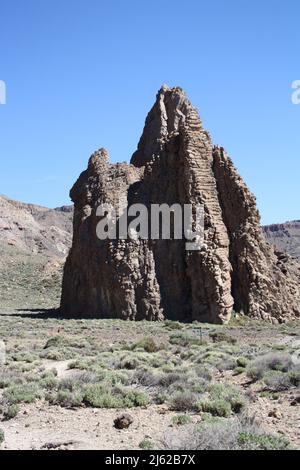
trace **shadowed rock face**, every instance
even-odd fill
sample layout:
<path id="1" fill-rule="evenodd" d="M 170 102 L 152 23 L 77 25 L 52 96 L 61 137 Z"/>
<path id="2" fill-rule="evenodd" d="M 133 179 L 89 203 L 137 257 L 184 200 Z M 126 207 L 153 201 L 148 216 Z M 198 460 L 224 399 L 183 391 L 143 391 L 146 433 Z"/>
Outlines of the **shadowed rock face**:
<path id="1" fill-rule="evenodd" d="M 102 148 L 91 156 L 87 170 L 83 172 L 70 192 L 75 205 L 73 245 L 65 266 L 61 306 L 63 316 L 88 317 L 109 317 L 136 320 L 160 320 L 165 318 L 188 321 L 223 323 L 229 320 L 233 309 L 255 317 L 282 321 L 299 315 L 299 267 L 289 260 L 283 262 L 266 242 L 261 232 L 260 221 L 254 198 L 238 174 L 223 148 L 214 147 L 209 135 L 203 128 L 198 114 L 181 89 L 164 87 L 158 93 L 156 101 L 147 118 L 142 136 L 130 164 L 109 164 L 107 152 Z M 100 203 L 116 204 L 120 198 L 125 198 L 129 206 L 135 203 L 152 204 L 203 204 L 205 212 L 203 248 L 199 251 L 185 251 L 185 240 L 98 240 L 95 229 L 100 218 L 95 215 Z"/>

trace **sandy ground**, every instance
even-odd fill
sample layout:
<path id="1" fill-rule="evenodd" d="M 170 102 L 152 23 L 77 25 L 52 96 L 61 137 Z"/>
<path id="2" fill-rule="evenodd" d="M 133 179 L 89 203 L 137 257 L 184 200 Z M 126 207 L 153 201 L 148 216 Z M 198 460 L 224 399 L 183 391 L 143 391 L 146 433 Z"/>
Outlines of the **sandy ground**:
<path id="1" fill-rule="evenodd" d="M 61 448 L 66 449 L 88 449 L 92 450 L 99 449 L 107 450 L 112 449 L 117 450 L 138 449 L 140 442 L 144 439 L 149 439 L 156 442 L 163 438 L 164 434 L 171 425 L 171 418 L 175 413 L 165 412 L 164 406 L 151 406 L 146 409 L 138 408 L 126 410 L 93 409 L 89 408 L 76 410 L 70 410 L 55 406 L 50 407 L 42 403 L 28 406 L 23 406 L 18 418 L 12 422 L 2 423 L 1 426 L 5 433 L 6 438 L 4 449 L 22 450 L 27 449 Z M 118 430 L 114 428 L 113 422 L 116 417 L 127 411 L 133 418 L 133 423 L 128 430 Z M 193 419 L 196 423 L 200 418 L 194 415 Z"/>

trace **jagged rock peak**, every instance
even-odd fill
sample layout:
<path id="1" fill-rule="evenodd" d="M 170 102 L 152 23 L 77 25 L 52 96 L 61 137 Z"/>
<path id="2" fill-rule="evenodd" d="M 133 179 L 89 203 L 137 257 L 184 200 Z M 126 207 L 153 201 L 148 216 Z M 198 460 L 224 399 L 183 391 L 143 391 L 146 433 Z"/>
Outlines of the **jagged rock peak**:
<path id="1" fill-rule="evenodd" d="M 189 126 L 191 130 L 201 131 L 202 125 L 197 109 L 192 106 L 185 93 L 180 87 L 170 88 L 165 85 L 158 92 L 155 103 L 147 117 L 143 133 L 139 142 L 137 150 L 132 157 L 131 163 L 138 167 L 143 166 L 161 152 L 167 140 L 178 134 L 181 127 L 185 124 Z"/>
<path id="2" fill-rule="evenodd" d="M 100 148 L 100 149 L 94 152 L 91 156 L 88 163 L 88 167 L 93 168 L 97 168 L 100 166 L 106 165 L 109 161 L 109 155 L 106 149 L 104 148 Z"/>
<path id="3" fill-rule="evenodd" d="M 131 164 L 109 164 L 107 152 L 102 148 L 92 156 L 87 170 L 82 173 L 70 193 L 75 206 L 73 245 L 65 266 L 61 306 L 62 315 L 71 316 L 116 317 L 133 320 L 159 320 L 166 318 L 179 320 L 224 323 L 228 321 L 234 311 L 265 320 L 282 322 L 300 316 L 299 266 L 279 256 L 265 240 L 260 227 L 260 219 L 255 199 L 238 173 L 224 149 L 213 145 L 209 134 L 203 127 L 197 111 L 189 101 L 182 89 L 163 86 L 158 93 L 155 102 L 146 119 L 144 129 L 137 148 L 131 159 Z M 133 239 L 99 240 L 96 235 L 97 222 L 96 209 L 100 203 L 116 203 L 120 199 L 125 200 L 128 206 L 141 202 L 149 208 L 153 204 L 204 205 L 204 230 L 203 245 L 200 251 L 187 251 L 184 239 L 157 240 Z"/>

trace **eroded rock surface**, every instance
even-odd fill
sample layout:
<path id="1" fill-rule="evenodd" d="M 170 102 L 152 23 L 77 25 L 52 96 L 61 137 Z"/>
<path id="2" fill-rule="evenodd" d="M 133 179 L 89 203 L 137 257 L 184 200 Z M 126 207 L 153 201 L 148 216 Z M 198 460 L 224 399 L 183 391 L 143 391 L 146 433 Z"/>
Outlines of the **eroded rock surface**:
<path id="1" fill-rule="evenodd" d="M 83 172 L 70 192 L 75 206 L 73 245 L 66 263 L 64 275 L 61 308 L 63 316 L 88 317 L 116 317 L 133 320 L 160 320 L 165 318 L 189 321 L 223 323 L 229 320 L 233 310 L 255 317 L 281 321 L 300 315 L 298 266 L 288 260 L 283 261 L 265 241 L 260 226 L 260 220 L 254 199 L 222 147 L 213 146 L 210 136 L 203 128 L 197 111 L 180 88 L 162 87 L 147 118 L 142 136 L 130 164 L 110 164 L 106 150 L 100 149 L 91 156 L 87 170 Z M 101 203 L 116 204 L 121 197 L 129 204 L 142 203 L 148 207 L 152 204 L 202 204 L 205 210 L 204 241 L 201 251 L 185 251 L 185 240 L 98 240 L 95 230 L 99 219 L 95 212 Z"/>

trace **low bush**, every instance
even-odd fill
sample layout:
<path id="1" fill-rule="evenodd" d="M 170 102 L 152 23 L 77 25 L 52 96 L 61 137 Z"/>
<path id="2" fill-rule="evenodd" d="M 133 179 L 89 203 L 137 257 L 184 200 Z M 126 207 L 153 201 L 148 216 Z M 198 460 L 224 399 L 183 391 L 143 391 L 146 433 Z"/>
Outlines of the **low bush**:
<path id="1" fill-rule="evenodd" d="M 248 359 L 244 357 L 240 357 L 236 359 L 236 361 L 237 367 L 246 368 L 249 362 L 249 359 Z"/>
<path id="2" fill-rule="evenodd" d="M 139 369 L 132 375 L 131 382 L 133 384 L 139 384 L 144 386 L 151 387 L 157 385 L 158 379 L 152 372 L 151 370 L 145 369 Z"/>
<path id="3" fill-rule="evenodd" d="M 223 400 L 230 405 L 231 409 L 234 413 L 239 413 L 244 408 L 246 404 L 246 400 L 244 396 L 239 392 L 239 390 L 229 385 L 217 384 L 212 384 L 209 390 L 210 396 L 214 400 Z"/>
<path id="4" fill-rule="evenodd" d="M 240 432 L 237 441 L 238 447 L 244 450 L 288 450 L 290 445 L 287 439 L 266 434 L 260 434 L 252 432 Z"/>
<path id="5" fill-rule="evenodd" d="M 291 386 L 291 382 L 289 377 L 288 374 L 278 371 L 269 371 L 264 375 L 263 380 L 264 382 L 270 391 L 281 391 L 288 390 Z"/>
<path id="6" fill-rule="evenodd" d="M 177 333 L 175 334 L 170 336 L 169 340 L 170 344 L 179 346 L 186 347 L 190 345 L 194 345 L 198 346 L 205 345 L 206 341 L 202 340 L 202 339 L 195 336 L 190 335 L 182 333 Z"/>
<path id="7" fill-rule="evenodd" d="M 84 394 L 83 400 L 86 405 L 91 406 L 97 408 L 127 408 L 142 406 L 147 406 L 149 402 L 149 397 L 145 393 L 132 389 L 122 389 L 118 388 L 106 389 L 103 385 L 99 384 L 95 384 L 87 387 Z"/>
<path id="8" fill-rule="evenodd" d="M 173 425 L 180 426 L 188 424 L 191 422 L 191 418 L 190 416 L 185 414 L 186 415 L 177 415 L 172 418 L 172 421 Z"/>
<path id="9" fill-rule="evenodd" d="M 183 327 L 183 325 L 176 321 L 166 320 L 164 322 L 164 327 L 165 327 L 171 330 L 181 330 Z"/>
<path id="10" fill-rule="evenodd" d="M 20 410 L 19 405 L 17 404 L 13 404 L 11 405 L 10 405 L 4 410 L 3 415 L 4 420 L 8 420 L 12 419 L 16 417 Z"/>
<path id="11" fill-rule="evenodd" d="M 197 395 L 189 391 L 183 391 L 181 392 L 177 392 L 172 395 L 170 399 L 170 408 L 175 411 L 191 411 L 195 409 L 195 406 L 197 402 Z"/>
<path id="12" fill-rule="evenodd" d="M 132 350 L 138 349 L 142 349 L 146 352 L 149 353 L 153 353 L 159 351 L 160 348 L 153 339 L 154 338 L 149 337 L 145 337 L 137 342 L 132 346 Z"/>
<path id="13" fill-rule="evenodd" d="M 56 394 L 52 395 L 50 395 L 47 397 L 50 404 L 57 405 L 67 408 L 74 408 L 79 407 L 81 406 L 83 401 L 83 397 L 80 391 L 71 391 L 67 389 L 60 389 Z"/>
<path id="14" fill-rule="evenodd" d="M 158 385 L 163 386 L 161 387 L 167 388 L 171 386 L 173 384 L 177 382 L 182 382 L 186 384 L 187 379 L 185 375 L 181 373 L 175 372 L 171 372 L 160 376 L 158 380 Z"/>
<path id="15" fill-rule="evenodd" d="M 238 420 L 231 421 L 219 418 L 215 420 L 204 421 L 200 426 L 187 426 L 187 428 L 174 428 L 166 434 L 163 440 L 162 445 L 164 449 L 173 450 L 288 450 L 290 446 L 289 442 L 284 438 L 270 435 L 265 433 L 259 428 L 249 423 Z"/>
<path id="16" fill-rule="evenodd" d="M 217 331 L 215 332 L 211 332 L 209 335 L 209 336 L 214 343 L 225 342 L 231 344 L 236 344 L 237 340 L 225 332 L 221 331 Z"/>
<path id="17" fill-rule="evenodd" d="M 3 394 L 3 400 L 10 405 L 21 403 L 31 403 L 35 401 L 40 395 L 37 386 L 34 384 L 24 384 L 20 385 L 14 385 L 6 389 Z"/>
<path id="18" fill-rule="evenodd" d="M 288 354 L 271 352 L 254 360 L 250 362 L 247 368 L 247 373 L 248 377 L 255 381 L 262 379 L 267 372 L 272 370 L 274 371 L 287 372 L 293 368 L 293 362 L 291 356 Z"/>
<path id="19" fill-rule="evenodd" d="M 154 447 L 152 442 L 148 439 L 144 439 L 144 440 L 140 442 L 139 447 L 140 449 L 145 450 L 152 450 Z"/>
<path id="20" fill-rule="evenodd" d="M 233 371 L 233 375 L 240 375 L 244 373 L 245 373 L 245 368 L 243 367 L 236 367 Z"/>
<path id="21" fill-rule="evenodd" d="M 214 400 L 207 400 L 201 401 L 197 403 L 197 409 L 202 412 L 209 413 L 213 416 L 223 417 L 226 418 L 230 417 L 231 413 L 231 404 L 222 399 L 216 399 Z"/>
<path id="22" fill-rule="evenodd" d="M 62 336 L 61 336 L 57 335 L 59 336 L 54 336 L 47 341 L 44 347 L 44 349 L 47 349 L 52 347 L 56 347 L 65 346 L 67 342 L 66 340 L 67 339 Z"/>

